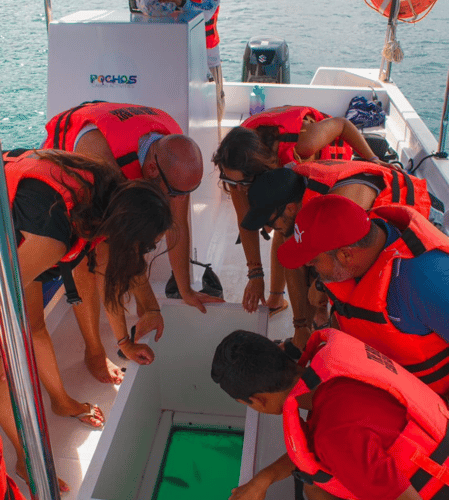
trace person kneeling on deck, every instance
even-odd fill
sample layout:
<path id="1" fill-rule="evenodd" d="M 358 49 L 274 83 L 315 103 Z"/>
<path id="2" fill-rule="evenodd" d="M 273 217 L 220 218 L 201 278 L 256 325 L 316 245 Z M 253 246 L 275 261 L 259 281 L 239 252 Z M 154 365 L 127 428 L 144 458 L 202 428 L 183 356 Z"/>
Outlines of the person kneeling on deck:
<path id="1" fill-rule="evenodd" d="M 249 189 L 247 199 L 250 207 L 240 226 L 249 231 L 255 231 L 265 226 L 271 227 L 284 239 L 293 235 L 295 218 L 302 205 L 313 198 L 329 193 L 338 194 L 352 200 L 363 208 L 368 209 L 389 204 L 398 204 L 412 206 L 439 227 L 441 227 L 444 211 L 444 204 L 427 191 L 426 181 L 409 175 L 403 171 L 398 171 L 368 162 L 356 161 L 327 160 L 303 163 L 293 162 L 282 169 L 266 172 L 257 177 Z M 308 329 L 315 313 L 315 309 L 308 299 L 307 288 L 314 272 L 294 269 L 285 272 L 294 315 L 295 337 L 294 342 L 302 348 L 309 334 Z M 327 300 L 313 285 L 310 289 L 310 294 L 315 296 L 314 306 L 322 304 L 317 314 L 322 323 L 326 321 L 327 312 L 326 308 Z M 302 320 L 306 328 L 299 328 Z"/>
<path id="2" fill-rule="evenodd" d="M 288 163 L 295 160 L 300 162 L 321 159 L 329 160 L 339 158 L 350 160 L 354 149 L 364 159 L 388 167 L 388 163 L 382 162 L 375 154 L 362 135 L 350 121 L 341 117 L 330 117 L 313 108 L 304 106 L 283 106 L 270 109 L 252 116 L 243 122 L 241 126 L 233 129 L 225 136 L 213 158 L 214 163 L 218 166 L 225 191 L 229 192 L 236 212 L 239 225 L 249 208 L 246 192 L 256 176 L 265 171 L 284 167 Z M 253 313 L 257 308 L 259 303 L 269 306 L 271 316 L 283 310 L 289 305 L 283 298 L 285 284 L 284 271 L 277 261 L 276 256 L 277 247 L 283 242 L 279 234 L 274 235 L 271 251 L 270 293 L 266 303 L 264 297 L 265 289 L 260 251 L 260 243 L 258 234 L 239 227 L 239 234 L 244 250 L 248 268 L 248 281 L 243 296 L 242 303 L 245 310 Z"/>
<path id="3" fill-rule="evenodd" d="M 313 266 L 318 274 L 321 286 L 329 296 L 339 328 L 349 334 L 371 345 L 391 358 L 415 375 L 441 395 L 449 395 L 449 238 L 413 208 L 397 205 L 377 207 L 368 212 L 349 199 L 339 195 L 330 194 L 312 199 L 301 208 L 296 216 L 293 236 L 278 249 L 279 262 L 286 268 L 293 269 L 302 266 Z"/>
<path id="4" fill-rule="evenodd" d="M 74 151 L 92 158 L 101 158 L 117 169 L 128 179 L 144 178 L 152 180 L 156 188 L 168 197 L 174 220 L 173 228 L 166 233 L 169 258 L 180 294 L 185 302 L 206 313 L 205 303 L 223 300 L 191 289 L 189 262 L 190 254 L 190 236 L 188 220 L 189 194 L 199 186 L 203 172 L 203 162 L 201 152 L 197 144 L 183 133 L 177 122 L 162 110 L 138 105 L 101 102 L 92 102 L 82 104 L 53 117 L 46 126 L 48 135 L 42 147 Z M 100 339 L 99 326 L 99 297 L 96 285 L 96 276 L 88 271 L 87 258 L 76 269 L 74 276 L 76 285 L 83 302 L 73 308 L 86 344 L 85 361 L 91 373 L 101 382 L 120 383 L 123 377 L 121 370 L 108 359 Z M 159 306 L 148 279 L 144 277 L 132 290 L 136 299 L 139 318 L 134 339 L 138 340 L 146 333 L 156 329 L 156 341 L 162 334 L 164 325 Z M 123 309 L 118 315 L 108 317 L 115 336 L 122 338 L 128 334 Z M 99 245 L 96 250 L 100 260 L 103 256 L 104 245 Z"/>
<path id="5" fill-rule="evenodd" d="M 449 462 L 448 427 L 449 411 L 446 402 L 432 390 L 389 358 L 370 346 L 338 330 L 324 329 L 313 333 L 298 365 L 277 344 L 259 334 L 238 330 L 227 336 L 216 349 L 211 372 L 212 379 L 233 398 L 257 411 L 268 414 L 283 415 L 284 436 L 287 454 L 259 472 L 248 483 L 233 490 L 230 500 L 263 500 L 270 485 L 293 474 L 296 479 L 304 482 L 304 490 L 309 500 L 355 499 L 362 500 L 433 500 L 449 498 L 449 475 L 446 467 Z M 301 419 L 300 409 L 309 410 L 307 421 Z"/>

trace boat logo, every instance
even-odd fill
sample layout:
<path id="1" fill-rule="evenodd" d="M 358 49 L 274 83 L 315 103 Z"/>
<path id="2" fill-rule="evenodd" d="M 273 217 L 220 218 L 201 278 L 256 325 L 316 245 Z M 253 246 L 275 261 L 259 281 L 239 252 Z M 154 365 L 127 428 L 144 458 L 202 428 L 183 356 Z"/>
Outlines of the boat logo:
<path id="1" fill-rule="evenodd" d="M 265 63 L 267 60 L 267 58 L 265 54 L 262 54 L 258 56 L 258 59 L 260 63 Z"/>
<path id="2" fill-rule="evenodd" d="M 131 85 L 135 85 L 137 82 L 137 75 L 102 75 L 90 74 L 90 82 L 91 86 L 96 87 L 114 87 Z"/>

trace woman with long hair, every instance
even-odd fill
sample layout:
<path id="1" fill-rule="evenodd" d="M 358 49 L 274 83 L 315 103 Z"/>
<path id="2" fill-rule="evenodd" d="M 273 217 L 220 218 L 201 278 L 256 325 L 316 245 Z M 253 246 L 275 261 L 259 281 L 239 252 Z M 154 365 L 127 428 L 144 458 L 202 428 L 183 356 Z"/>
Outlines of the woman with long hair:
<path id="1" fill-rule="evenodd" d="M 5 170 L 18 249 L 18 258 L 39 376 L 50 397 L 52 410 L 57 415 L 76 418 L 82 423 L 96 429 L 103 429 L 104 419 L 102 411 L 95 405 L 79 402 L 68 395 L 63 385 L 51 340 L 44 321 L 42 282 L 52 279 L 64 267 L 72 267 L 87 253 L 95 260 L 95 246 L 101 242 L 108 248 L 108 259 L 97 263 L 104 286 L 105 303 L 109 314 L 115 314 L 123 308 L 125 294 L 149 271 L 144 255 L 153 249 L 173 222 L 167 199 L 155 190 L 149 182 L 144 180 L 129 181 L 108 165 L 73 153 L 49 150 L 29 152 L 16 156 L 11 152 L 5 154 Z M 13 443 L 18 456 L 16 471 L 21 478 L 27 476 L 24 456 L 15 427 L 10 404 L 4 404 L 0 424 Z M 141 364 L 150 364 L 154 357 L 152 350 L 145 344 L 134 344 L 128 339 L 116 339 L 127 357 Z M 0 382 L 2 402 L 9 402 L 9 394 L 5 380 Z"/>

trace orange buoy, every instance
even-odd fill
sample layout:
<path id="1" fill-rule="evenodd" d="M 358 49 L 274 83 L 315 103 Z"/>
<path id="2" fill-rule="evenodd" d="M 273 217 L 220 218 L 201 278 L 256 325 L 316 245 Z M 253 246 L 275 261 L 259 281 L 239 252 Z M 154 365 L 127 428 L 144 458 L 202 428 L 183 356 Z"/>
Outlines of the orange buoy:
<path id="1" fill-rule="evenodd" d="M 400 6 L 398 16 L 399 20 L 411 22 L 416 22 L 424 17 L 430 10 L 433 7 L 437 0 L 399 0 Z M 366 4 L 384 16 L 389 18 L 392 0 L 365 0 Z M 422 18 L 418 19 L 418 15 L 423 14 Z"/>

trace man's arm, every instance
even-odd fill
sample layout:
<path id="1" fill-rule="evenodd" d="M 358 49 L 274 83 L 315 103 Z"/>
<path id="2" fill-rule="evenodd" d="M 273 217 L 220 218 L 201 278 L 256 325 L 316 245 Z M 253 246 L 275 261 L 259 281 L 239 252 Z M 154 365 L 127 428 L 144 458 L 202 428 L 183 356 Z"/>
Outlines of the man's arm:
<path id="1" fill-rule="evenodd" d="M 77 143 L 74 151 L 78 153 L 93 159 L 100 159 L 114 166 L 120 170 L 120 169 L 104 136 L 97 128 L 93 130 L 89 131 L 82 135 Z"/>
<path id="2" fill-rule="evenodd" d="M 170 199 L 170 207 L 172 211 L 173 219 L 173 228 L 168 231 L 166 236 L 169 259 L 179 291 L 184 301 L 188 304 L 198 308 L 201 312 L 206 313 L 206 309 L 203 304 L 214 302 L 223 302 L 223 298 L 215 297 L 193 290 L 190 283 L 190 238 L 188 218 L 188 212 L 190 197 L 189 195 L 175 197 Z"/>
<path id="3" fill-rule="evenodd" d="M 273 463 L 259 472 L 247 483 L 232 490 L 232 494 L 229 498 L 229 500 L 263 500 L 270 485 L 286 478 L 292 473 L 295 468 L 295 466 L 286 453 Z"/>

